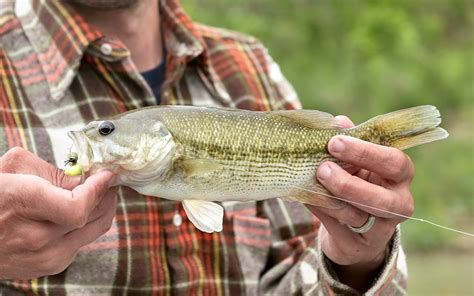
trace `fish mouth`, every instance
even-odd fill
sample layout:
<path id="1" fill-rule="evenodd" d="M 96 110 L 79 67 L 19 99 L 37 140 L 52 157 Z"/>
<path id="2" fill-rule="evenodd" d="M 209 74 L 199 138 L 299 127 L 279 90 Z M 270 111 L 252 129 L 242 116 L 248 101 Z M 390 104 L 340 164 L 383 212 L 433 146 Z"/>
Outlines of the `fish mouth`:
<path id="1" fill-rule="evenodd" d="M 91 165 L 92 149 L 88 142 L 86 137 L 82 131 L 68 131 L 68 137 L 72 139 L 73 143 L 73 151 L 77 153 L 78 157 L 77 164 L 79 164 L 82 168 L 85 171 L 89 170 Z"/>

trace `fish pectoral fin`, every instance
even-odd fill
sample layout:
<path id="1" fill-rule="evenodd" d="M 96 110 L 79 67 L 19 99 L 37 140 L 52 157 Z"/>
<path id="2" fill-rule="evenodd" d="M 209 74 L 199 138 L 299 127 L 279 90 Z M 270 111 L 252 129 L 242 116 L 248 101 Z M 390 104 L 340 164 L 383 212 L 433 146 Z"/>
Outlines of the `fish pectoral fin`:
<path id="1" fill-rule="evenodd" d="M 315 110 L 284 110 L 280 111 L 272 111 L 271 114 L 285 118 L 298 124 L 305 127 L 313 129 L 337 129 L 341 128 L 335 120 L 333 115 L 329 113 L 324 112 Z"/>
<path id="2" fill-rule="evenodd" d="M 292 201 L 295 201 L 311 205 L 331 209 L 341 209 L 348 203 L 329 197 L 333 195 L 320 184 L 316 184 L 306 188 L 298 189 L 292 194 L 286 198 Z"/>
<path id="3" fill-rule="evenodd" d="M 200 230 L 207 233 L 218 232 L 222 231 L 223 223 L 223 214 L 224 210 L 222 206 L 214 202 L 198 200 L 183 200 L 183 206 L 190 221 Z"/>
<path id="4" fill-rule="evenodd" d="M 224 167 L 223 165 L 211 159 L 191 158 L 186 158 L 180 161 L 180 165 L 183 169 L 187 177 L 190 177 L 198 175 L 210 173 L 220 169 Z"/>

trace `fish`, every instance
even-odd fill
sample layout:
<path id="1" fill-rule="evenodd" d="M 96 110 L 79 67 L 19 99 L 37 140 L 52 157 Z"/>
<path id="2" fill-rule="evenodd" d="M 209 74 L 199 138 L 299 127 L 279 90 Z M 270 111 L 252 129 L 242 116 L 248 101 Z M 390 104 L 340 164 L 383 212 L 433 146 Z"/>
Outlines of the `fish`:
<path id="1" fill-rule="evenodd" d="M 67 132 L 73 143 L 75 163 L 84 171 L 91 174 L 103 170 L 110 170 L 117 174 L 116 185 L 127 186 L 142 194 L 181 202 L 188 218 L 199 230 L 210 233 L 222 231 L 224 209 L 220 203 L 226 201 L 257 201 L 276 198 L 338 210 L 345 205 L 344 201 L 329 198 L 330 194 L 315 178 L 317 167 L 323 162 L 329 160 L 339 162 L 328 153 L 327 144 L 334 135 L 346 135 L 381 145 L 403 149 L 447 138 L 449 133 L 440 127 L 441 117 L 438 109 L 430 105 L 418 106 L 377 116 L 352 128 L 343 128 L 336 123 L 333 114 L 315 110 L 254 111 L 227 108 L 184 106 L 171 106 L 155 106 L 132 110 L 107 119 L 94 120 L 79 130 Z"/>

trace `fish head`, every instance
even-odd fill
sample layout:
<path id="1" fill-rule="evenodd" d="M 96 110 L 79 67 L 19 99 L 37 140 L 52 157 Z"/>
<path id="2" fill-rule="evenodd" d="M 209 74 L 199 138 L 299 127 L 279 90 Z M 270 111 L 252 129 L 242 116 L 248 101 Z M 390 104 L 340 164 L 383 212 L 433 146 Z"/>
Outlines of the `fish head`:
<path id="1" fill-rule="evenodd" d="M 144 170 L 151 174 L 159 172 L 161 168 L 171 162 L 171 156 L 175 146 L 172 135 L 163 123 L 155 120 L 117 118 L 108 120 L 92 121 L 80 130 L 72 131 L 68 132 L 68 136 L 73 140 L 73 149 L 77 155 L 77 162 L 85 172 L 90 171 L 92 172 L 100 170 L 106 169 L 125 176 L 138 172 L 142 174 Z"/>

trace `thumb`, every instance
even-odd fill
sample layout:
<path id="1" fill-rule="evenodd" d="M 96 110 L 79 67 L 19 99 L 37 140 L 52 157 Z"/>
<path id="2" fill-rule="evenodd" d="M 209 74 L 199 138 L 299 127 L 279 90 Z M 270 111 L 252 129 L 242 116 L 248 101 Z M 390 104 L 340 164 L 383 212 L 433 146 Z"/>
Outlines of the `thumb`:
<path id="1" fill-rule="evenodd" d="M 342 115 L 337 115 L 339 116 L 335 116 L 334 119 L 339 126 L 343 128 L 349 128 L 354 127 L 354 123 L 351 120 L 351 119 L 346 116 Z"/>
<path id="2" fill-rule="evenodd" d="M 55 186 L 70 190 L 80 184 L 81 178 L 79 177 L 70 177 L 65 175 L 64 171 L 47 162 L 36 155 L 25 149 L 18 147 L 16 147 L 11 149 L 0 158 L 0 173 L 19 174 L 34 175 L 46 180 Z"/>

